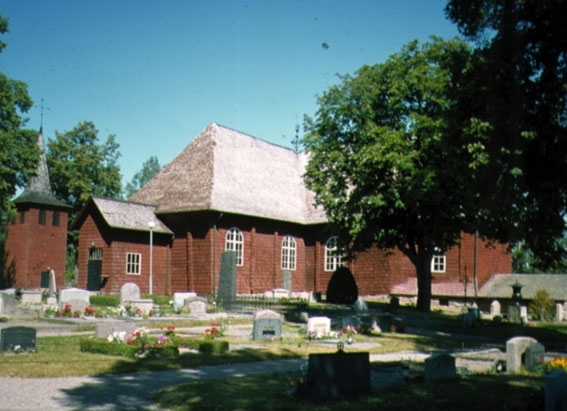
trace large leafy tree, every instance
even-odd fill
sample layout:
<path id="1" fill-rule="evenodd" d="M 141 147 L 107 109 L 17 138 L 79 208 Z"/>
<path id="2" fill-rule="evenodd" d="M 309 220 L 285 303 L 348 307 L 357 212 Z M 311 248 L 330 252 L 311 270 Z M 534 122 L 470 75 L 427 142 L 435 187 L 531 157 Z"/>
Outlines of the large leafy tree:
<path id="1" fill-rule="evenodd" d="M 567 10 L 567 1 L 478 0 L 473 3 L 466 0 L 449 0 L 446 9 L 447 16 L 457 24 L 462 34 L 477 42 L 476 74 L 470 88 L 473 104 L 468 105 L 471 115 L 489 125 L 487 147 L 490 154 L 490 164 L 481 183 L 491 199 L 486 205 L 493 216 L 484 227 L 503 240 L 523 240 L 522 247 L 527 247 L 533 252 L 539 269 L 552 269 L 567 259 L 567 251 L 560 240 L 566 233 L 567 191 L 567 26 L 564 21 Z"/>
<path id="2" fill-rule="evenodd" d="M 11 79 L 4 74 L 0 72 L 0 197 L 0 215 L 6 216 L 11 207 L 10 199 L 15 195 L 17 187 L 23 187 L 26 181 L 27 176 L 35 172 L 39 155 L 39 150 L 37 146 L 37 131 L 24 130 L 25 121 L 22 115 L 30 109 L 33 103 L 27 91 L 27 85 L 23 82 Z M 8 20 L 0 14 L 0 35 L 8 32 Z M 0 41 L 0 53 L 6 45 L 4 42 Z"/>
<path id="3" fill-rule="evenodd" d="M 99 143 L 98 136 L 98 131 L 93 123 L 87 121 L 79 124 L 70 131 L 62 133 L 56 131 L 56 138 L 48 142 L 48 149 L 47 158 L 53 190 L 56 195 L 72 206 L 72 217 L 81 208 L 90 196 L 101 196 L 113 198 L 120 198 L 122 189 L 120 168 L 117 162 L 120 155 L 119 146 L 113 135 L 108 136 L 104 144 Z"/>
<path id="4" fill-rule="evenodd" d="M 363 67 L 353 76 L 343 76 L 339 85 L 333 86 L 318 99 L 319 108 L 314 119 L 306 118 L 303 142 L 309 157 L 305 178 L 307 186 L 315 192 L 316 202 L 324 207 L 333 229 L 343 240 L 346 250 L 353 254 L 375 244 L 380 247 L 397 248 L 415 264 L 418 283 L 418 309 L 429 312 L 431 296 L 431 260 L 434 254 L 457 243 L 463 230 L 474 230 L 478 219 L 476 178 L 487 160 L 484 150 L 484 129 L 482 124 L 475 121 L 464 122 L 468 114 L 456 111 L 458 101 L 466 84 L 471 55 L 468 46 L 458 39 L 446 41 L 434 37 L 431 42 L 421 45 L 416 40 L 381 64 Z"/>
<path id="5" fill-rule="evenodd" d="M 128 198 L 138 191 L 148 183 L 161 169 L 157 156 L 152 156 L 142 164 L 142 169 L 135 174 L 132 179 L 131 182 L 126 184 L 125 190 L 125 194 L 127 198 Z"/>

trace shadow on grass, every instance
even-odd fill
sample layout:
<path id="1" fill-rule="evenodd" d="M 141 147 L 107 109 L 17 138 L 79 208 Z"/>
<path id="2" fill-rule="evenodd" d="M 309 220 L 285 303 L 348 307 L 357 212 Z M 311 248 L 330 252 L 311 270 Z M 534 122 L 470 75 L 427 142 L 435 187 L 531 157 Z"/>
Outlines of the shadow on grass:
<path id="1" fill-rule="evenodd" d="M 108 410 L 118 410 L 133 409 L 140 410 L 149 409 L 153 403 L 152 398 L 157 391 L 168 386 L 202 380 L 225 379 L 257 374 L 284 373 L 298 373 L 304 360 L 297 358 L 291 358 L 293 353 L 289 353 L 288 358 L 278 359 L 268 356 L 253 355 L 249 352 L 243 352 L 220 356 L 211 356 L 205 361 L 200 354 L 182 354 L 178 360 L 168 361 L 148 361 L 141 359 L 135 362 L 119 361 L 114 365 L 112 372 L 117 374 L 108 374 L 92 377 L 91 381 L 77 387 L 62 390 L 65 396 L 61 401 L 62 405 L 78 409 L 101 408 Z M 202 365 L 207 362 L 209 365 L 192 368 L 192 364 Z"/>

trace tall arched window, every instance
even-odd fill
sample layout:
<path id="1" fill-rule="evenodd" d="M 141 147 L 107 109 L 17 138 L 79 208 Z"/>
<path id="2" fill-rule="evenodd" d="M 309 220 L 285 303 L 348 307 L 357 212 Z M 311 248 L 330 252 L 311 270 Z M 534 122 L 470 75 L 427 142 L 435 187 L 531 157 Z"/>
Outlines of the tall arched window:
<path id="1" fill-rule="evenodd" d="M 236 266 L 243 266 L 243 236 L 241 231 L 237 228 L 233 227 L 226 233 L 225 251 L 234 251 L 236 254 Z"/>
<path id="2" fill-rule="evenodd" d="M 282 242 L 281 257 L 281 268 L 284 270 L 296 270 L 296 241 L 292 236 L 288 235 L 284 237 Z"/>
<path id="3" fill-rule="evenodd" d="M 340 248 L 340 242 L 338 236 L 333 236 L 328 239 L 325 245 L 325 271 L 335 271 L 339 267 L 344 265 L 343 258 L 343 254 Z"/>

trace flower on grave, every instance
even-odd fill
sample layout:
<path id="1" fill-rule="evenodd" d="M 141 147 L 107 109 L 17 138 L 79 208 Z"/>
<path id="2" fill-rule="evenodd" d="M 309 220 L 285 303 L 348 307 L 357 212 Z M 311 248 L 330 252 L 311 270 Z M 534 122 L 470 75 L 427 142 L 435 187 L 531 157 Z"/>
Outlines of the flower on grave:
<path id="1" fill-rule="evenodd" d="M 567 372 L 567 357 L 555 357 L 554 359 L 550 361 L 546 361 L 545 358 L 541 358 L 540 362 L 541 366 L 543 369 L 544 373 L 548 373 L 555 370 L 560 370 L 566 372 Z"/>
<path id="2" fill-rule="evenodd" d="M 352 336 L 358 333 L 357 328 L 349 325 L 346 326 L 342 328 L 341 333 L 347 337 L 348 339 L 348 337 L 352 338 Z"/>
<path id="3" fill-rule="evenodd" d="M 125 343 L 126 339 L 126 332 L 124 331 L 114 331 L 114 332 L 110 334 L 107 338 L 108 342 L 121 343 Z"/>
<path id="4" fill-rule="evenodd" d="M 85 313 L 85 315 L 89 315 L 91 316 L 95 314 L 96 310 L 95 308 L 90 305 L 89 305 L 87 306 L 86 306 L 84 311 Z"/>
<path id="5" fill-rule="evenodd" d="M 70 304 L 66 304 L 62 309 L 60 313 L 61 316 L 66 317 L 72 317 L 73 315 L 72 307 Z"/>
<path id="6" fill-rule="evenodd" d="M 224 334 L 223 327 L 218 323 L 212 323 L 210 328 L 206 329 L 205 332 L 205 339 L 209 339 L 213 340 L 218 337 L 222 337 Z"/>

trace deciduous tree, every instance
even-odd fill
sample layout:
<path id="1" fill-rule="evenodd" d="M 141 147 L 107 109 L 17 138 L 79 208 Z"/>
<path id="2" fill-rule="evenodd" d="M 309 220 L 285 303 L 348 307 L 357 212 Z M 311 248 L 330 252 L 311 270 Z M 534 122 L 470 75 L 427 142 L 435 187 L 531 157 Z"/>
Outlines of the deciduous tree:
<path id="1" fill-rule="evenodd" d="M 333 230 L 342 238 L 347 251 L 353 254 L 374 244 L 384 248 L 397 248 L 407 256 L 415 266 L 418 282 L 418 309 L 429 312 L 431 296 L 431 260 L 435 253 L 444 251 L 458 241 L 463 230 L 474 230 L 479 217 L 476 179 L 487 161 L 484 145 L 484 125 L 474 120 L 463 123 L 467 113 L 457 112 L 457 103 L 465 86 L 471 55 L 468 45 L 457 39 L 446 41 L 434 37 L 431 42 L 421 45 L 415 40 L 383 63 L 360 68 L 354 76 L 342 76 L 340 84 L 333 86 L 318 99 L 319 107 L 314 119 L 306 118 L 303 142 L 309 157 L 305 178 L 307 186 L 315 192 L 316 202 L 325 209 Z"/>
<path id="2" fill-rule="evenodd" d="M 125 190 L 125 194 L 127 198 L 128 198 L 143 187 L 144 187 L 146 183 L 152 179 L 161 169 L 157 156 L 152 156 L 143 163 L 141 170 L 136 173 L 133 177 L 131 182 L 126 184 Z"/>
<path id="3" fill-rule="evenodd" d="M 477 42 L 476 74 L 470 88 L 473 103 L 466 107 L 474 117 L 489 125 L 487 147 L 490 157 L 490 163 L 483 178 L 482 187 L 492 194 L 487 204 L 493 216 L 487 226 L 495 236 L 507 240 L 523 240 L 538 260 L 539 269 L 551 269 L 560 262 L 567 260 L 567 251 L 558 240 L 566 235 L 567 190 L 567 26 L 564 21 L 567 10 L 567 0 L 549 1 L 480 0 L 473 2 L 465 0 L 450 0 L 446 8 L 447 16 L 457 24 L 462 34 Z"/>

